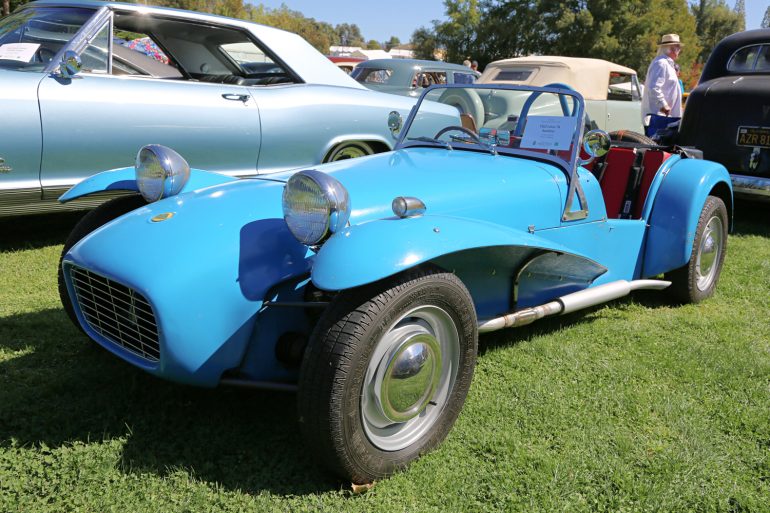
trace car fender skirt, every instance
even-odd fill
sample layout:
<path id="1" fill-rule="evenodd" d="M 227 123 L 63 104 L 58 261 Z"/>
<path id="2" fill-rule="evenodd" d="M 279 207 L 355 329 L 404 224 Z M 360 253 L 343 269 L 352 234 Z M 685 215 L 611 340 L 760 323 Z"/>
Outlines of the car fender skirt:
<path id="1" fill-rule="evenodd" d="M 493 223 L 448 216 L 428 216 L 401 219 L 393 217 L 370 222 L 348 228 L 336 234 L 325 243 L 316 256 L 311 275 L 314 285 L 324 290 L 343 290 L 374 282 L 426 262 L 434 261 L 443 257 L 468 250 L 498 247 L 512 247 L 540 249 L 558 253 L 573 253 L 563 246 L 525 231 L 504 227 Z"/>
<path id="2" fill-rule="evenodd" d="M 98 192 L 123 190 L 130 191 L 138 191 L 134 167 L 126 167 L 102 172 L 89 177 L 75 185 L 60 197 L 59 201 L 63 203 Z M 229 176 L 191 168 L 189 180 L 180 193 L 182 193 L 232 181 L 237 179 Z"/>
<path id="3" fill-rule="evenodd" d="M 720 164 L 710 161 L 691 159 L 681 159 L 670 168 L 656 191 L 648 221 L 642 276 L 653 276 L 679 268 L 686 264 L 690 258 L 699 217 L 708 195 L 719 196 L 724 202 L 732 220 L 733 193 L 730 177 L 726 169 Z"/>

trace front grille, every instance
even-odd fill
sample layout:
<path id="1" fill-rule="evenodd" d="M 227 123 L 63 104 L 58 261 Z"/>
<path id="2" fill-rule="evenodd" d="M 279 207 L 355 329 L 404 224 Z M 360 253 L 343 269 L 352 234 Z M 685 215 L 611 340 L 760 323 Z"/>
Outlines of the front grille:
<path id="1" fill-rule="evenodd" d="M 95 273 L 73 265 L 70 274 L 80 308 L 85 320 L 92 329 L 113 343 L 151 362 L 158 362 L 160 355 L 158 330 L 154 314 L 149 303 L 142 295 L 130 288 Z"/>

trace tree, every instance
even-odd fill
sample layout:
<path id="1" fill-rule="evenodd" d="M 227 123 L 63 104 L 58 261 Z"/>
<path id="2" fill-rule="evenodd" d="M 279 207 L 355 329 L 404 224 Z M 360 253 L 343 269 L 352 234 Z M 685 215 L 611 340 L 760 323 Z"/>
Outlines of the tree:
<path id="1" fill-rule="evenodd" d="M 3 16 L 10 14 L 10 0 L 3 0 L 2 5 L 2 11 L 0 14 Z"/>
<path id="2" fill-rule="evenodd" d="M 434 22 L 434 28 L 439 44 L 445 47 L 447 54 L 445 59 L 449 62 L 460 62 L 467 58 L 475 55 L 478 51 L 478 41 L 477 34 L 481 18 L 481 12 L 478 0 L 444 0 L 445 12 L 449 20 L 445 22 Z"/>
<path id="3" fill-rule="evenodd" d="M 701 48 L 698 58 L 701 62 L 705 62 L 713 49 L 720 40 L 733 33 L 741 31 L 745 26 L 745 17 L 730 9 L 724 0 L 699 0 L 697 4 L 693 4 L 690 9 L 696 20 L 696 31 Z"/>
<path id="4" fill-rule="evenodd" d="M 338 35 L 338 44 L 345 46 L 364 46 L 364 39 L 357 24 L 350 24 L 344 23 L 336 26 L 335 29 Z"/>
<path id="5" fill-rule="evenodd" d="M 377 50 L 382 49 L 382 48 L 379 42 L 373 39 L 367 42 L 366 48 L 372 50 Z"/>
<path id="6" fill-rule="evenodd" d="M 396 36 L 391 36 L 389 40 L 388 41 L 384 43 L 385 50 L 388 51 L 392 48 L 397 46 L 401 44 L 401 43 L 400 39 Z"/>
<path id="7" fill-rule="evenodd" d="M 438 45 L 436 35 L 431 29 L 422 26 L 415 30 L 411 37 L 411 43 L 413 47 L 414 57 L 417 59 L 423 59 L 432 60 L 436 58 L 436 53 L 438 49 Z"/>
<path id="8" fill-rule="evenodd" d="M 745 8 L 745 0 L 736 0 L 734 7 L 734 11 L 740 18 L 741 22 L 741 26 L 740 30 L 745 30 L 746 11 Z"/>
<path id="9" fill-rule="evenodd" d="M 761 26 L 763 28 L 770 28 L 770 7 L 768 7 L 765 12 Z"/>

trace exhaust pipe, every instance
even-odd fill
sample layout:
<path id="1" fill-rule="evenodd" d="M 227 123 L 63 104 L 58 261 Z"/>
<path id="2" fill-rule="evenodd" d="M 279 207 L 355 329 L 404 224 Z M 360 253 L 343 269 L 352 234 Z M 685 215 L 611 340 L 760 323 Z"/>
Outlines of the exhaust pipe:
<path id="1" fill-rule="evenodd" d="M 566 314 L 613 300 L 627 295 L 636 290 L 644 289 L 663 290 L 672 284 L 668 281 L 658 280 L 635 280 L 631 281 L 619 280 L 566 295 L 539 306 L 525 309 L 492 319 L 479 322 L 478 327 L 479 334 L 513 327 L 517 327 L 529 324 L 544 317 L 559 314 Z"/>

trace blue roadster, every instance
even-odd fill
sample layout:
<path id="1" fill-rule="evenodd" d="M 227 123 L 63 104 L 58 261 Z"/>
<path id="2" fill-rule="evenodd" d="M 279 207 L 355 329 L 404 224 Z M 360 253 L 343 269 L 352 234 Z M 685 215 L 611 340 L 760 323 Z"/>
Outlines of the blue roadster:
<path id="1" fill-rule="evenodd" d="M 713 295 L 724 260 L 733 202 L 730 178 L 723 166 L 659 147 L 610 141 L 606 133 L 596 130 L 585 133 L 584 100 L 566 87 L 447 85 L 428 88 L 406 120 L 394 111 L 387 122 L 399 139 L 394 152 L 245 180 L 189 168 L 183 158 L 169 148 L 150 144 L 139 151 L 135 167 L 104 172 L 69 190 L 62 201 L 117 187 L 139 191 L 130 204 L 109 203 L 92 213 L 75 229 L 62 260 L 62 299 L 82 331 L 116 356 L 161 378 L 198 386 L 237 385 L 298 391 L 298 419 L 308 444 L 333 471 L 356 482 L 366 482 L 392 473 L 443 441 L 460 411 L 473 376 L 479 333 L 518 326 L 616 299 L 639 289 L 667 290 L 679 302 L 698 302 Z M 458 110 L 441 123 L 428 113 L 459 101 L 484 103 L 485 117 L 480 127 Z"/>

